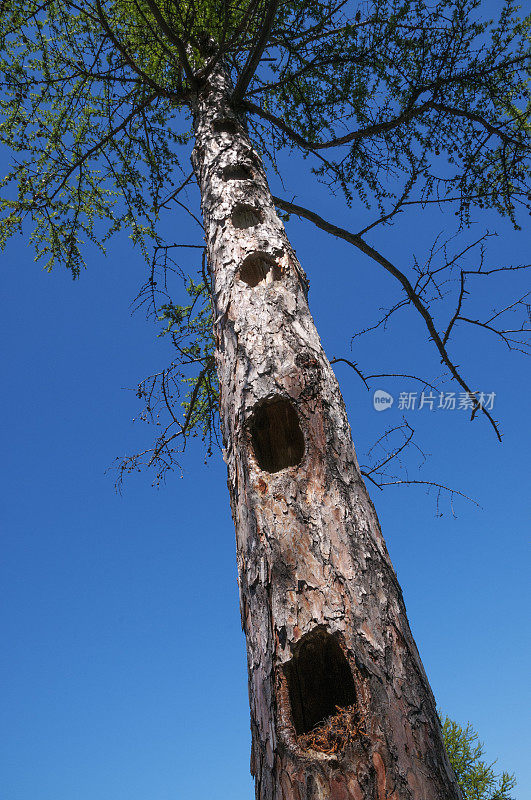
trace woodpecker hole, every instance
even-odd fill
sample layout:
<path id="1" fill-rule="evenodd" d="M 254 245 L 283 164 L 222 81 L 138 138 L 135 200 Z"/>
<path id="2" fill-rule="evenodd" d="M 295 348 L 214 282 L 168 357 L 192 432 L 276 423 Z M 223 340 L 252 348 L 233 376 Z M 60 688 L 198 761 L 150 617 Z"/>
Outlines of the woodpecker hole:
<path id="1" fill-rule="evenodd" d="M 276 472 L 287 467 L 296 467 L 302 460 L 304 453 L 304 439 L 298 417 L 294 407 L 289 401 L 282 398 L 276 398 L 260 405 L 254 413 L 251 425 L 251 437 L 255 456 L 260 468 L 267 472 Z"/>
<path id="2" fill-rule="evenodd" d="M 237 164 L 235 165 L 230 165 L 226 166 L 223 170 L 223 176 L 224 180 L 229 181 L 237 181 L 248 180 L 252 178 L 252 173 L 250 168 L 244 165 Z"/>
<path id="3" fill-rule="evenodd" d="M 292 720 L 297 737 L 307 733 L 324 720 L 338 713 L 338 707 L 343 709 L 355 705 L 356 695 L 353 676 L 348 662 L 337 639 L 321 628 L 304 635 L 297 645 L 293 658 L 285 664 L 284 670 L 287 681 Z"/>
<path id="4" fill-rule="evenodd" d="M 232 211 L 232 222 L 234 227 L 242 229 L 249 228 L 257 225 L 262 221 L 263 217 L 262 212 L 253 206 L 245 204 L 237 204 Z"/>
<path id="5" fill-rule="evenodd" d="M 272 257 L 266 254 L 260 253 L 253 253 L 244 260 L 239 273 L 239 278 L 250 287 L 253 288 L 263 281 L 267 283 L 281 279 L 282 271 L 280 267 Z"/>
<path id="6" fill-rule="evenodd" d="M 224 119 L 218 119 L 213 122 L 213 129 L 215 133 L 225 133 L 234 134 L 238 132 L 240 128 L 236 120 L 228 118 Z"/>

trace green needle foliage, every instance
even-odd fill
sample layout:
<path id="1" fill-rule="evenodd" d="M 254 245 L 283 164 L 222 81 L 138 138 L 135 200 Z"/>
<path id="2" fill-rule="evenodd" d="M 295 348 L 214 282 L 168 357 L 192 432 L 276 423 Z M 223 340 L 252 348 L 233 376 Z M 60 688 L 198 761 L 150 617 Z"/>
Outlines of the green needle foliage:
<path id="1" fill-rule="evenodd" d="M 445 715 L 441 720 L 445 745 L 451 763 L 464 796 L 465 800 L 515 800 L 511 790 L 516 786 L 516 780 L 513 774 L 502 772 L 500 776 L 494 772 L 494 763 L 490 764 L 483 760 L 484 752 L 484 746 L 479 740 L 478 734 L 469 722 L 464 728 Z"/>
<path id="2" fill-rule="evenodd" d="M 515 1 L 503 0 L 497 21 L 481 19 L 479 0 L 456 0 L 440 2 L 375 0 L 369 4 L 324 2 L 172 2 L 163 0 L 94 0 L 81 4 L 67 0 L 3 0 L 0 42 L 0 141 L 14 152 L 12 168 L 0 183 L 0 245 L 16 231 L 28 231 L 37 255 L 48 267 L 63 263 L 77 277 L 83 264 L 86 242 L 102 248 L 108 237 L 124 227 L 143 248 L 149 238 L 156 240 L 161 203 L 183 170 L 181 147 L 191 139 L 190 102 L 221 58 L 234 75 L 235 103 L 249 114 L 251 130 L 263 152 L 273 160 L 279 145 L 317 154 L 314 170 L 325 183 L 384 211 L 415 184 L 420 198 L 456 196 L 457 212 L 466 220 L 472 206 L 492 207 L 516 221 L 516 206 L 528 204 L 529 146 L 529 19 L 520 19 Z"/>

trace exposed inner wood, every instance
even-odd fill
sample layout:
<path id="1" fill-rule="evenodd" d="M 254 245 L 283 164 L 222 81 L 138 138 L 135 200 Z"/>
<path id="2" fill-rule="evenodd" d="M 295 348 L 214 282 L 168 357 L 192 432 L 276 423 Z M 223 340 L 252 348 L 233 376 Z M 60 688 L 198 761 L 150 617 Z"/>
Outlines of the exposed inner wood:
<path id="1" fill-rule="evenodd" d="M 325 719 L 337 713 L 338 708 L 345 708 L 355 704 L 356 696 L 354 681 L 350 667 L 337 639 L 321 628 L 307 634 L 301 638 L 293 658 L 283 666 L 287 678 L 292 720 L 297 735 L 306 734 Z"/>
<path id="2" fill-rule="evenodd" d="M 219 133 L 224 133 L 235 134 L 239 129 L 239 125 L 235 120 L 229 119 L 223 119 L 219 120 L 215 120 L 213 123 L 213 128 L 214 132 Z"/>
<path id="3" fill-rule="evenodd" d="M 283 274 L 278 264 L 271 256 L 261 253 L 253 253 L 246 258 L 243 263 L 239 273 L 239 278 L 246 283 L 249 287 L 253 288 L 263 281 L 268 282 L 279 280 Z"/>
<path id="4" fill-rule="evenodd" d="M 229 165 L 223 169 L 223 176 L 224 180 L 238 180 L 236 181 L 244 180 L 248 180 L 252 178 L 252 172 L 249 167 L 241 164 L 236 164 L 234 165 Z"/>
<path id="5" fill-rule="evenodd" d="M 251 427 L 251 434 L 254 453 L 260 468 L 265 471 L 273 473 L 290 466 L 295 466 L 299 464 L 304 454 L 304 438 L 294 406 L 287 399 L 279 398 L 260 405 L 253 415 Z"/>
<path id="6" fill-rule="evenodd" d="M 243 203 L 237 203 L 233 209 L 231 217 L 234 227 L 241 229 L 249 228 L 258 225 L 262 220 L 262 214 L 258 209 L 250 205 Z"/>

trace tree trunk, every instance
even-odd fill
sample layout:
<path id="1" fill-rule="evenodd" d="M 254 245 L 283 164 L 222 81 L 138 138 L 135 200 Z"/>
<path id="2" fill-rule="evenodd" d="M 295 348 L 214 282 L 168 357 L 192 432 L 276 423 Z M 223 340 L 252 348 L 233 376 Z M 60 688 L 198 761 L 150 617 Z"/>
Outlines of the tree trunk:
<path id="1" fill-rule="evenodd" d="M 221 401 L 221 418 L 232 510 L 236 532 L 242 622 L 247 642 L 252 741 L 251 767 L 258 800 L 458 800 L 461 796 L 444 749 L 434 700 L 408 625 L 402 595 L 381 534 L 377 516 L 360 475 L 342 396 L 336 378 L 323 350 L 307 304 L 307 282 L 273 204 L 261 161 L 245 131 L 245 121 L 229 107 L 230 78 L 219 69 L 196 101 L 194 112 L 196 141 L 192 159 L 200 188 L 211 277 Z"/>

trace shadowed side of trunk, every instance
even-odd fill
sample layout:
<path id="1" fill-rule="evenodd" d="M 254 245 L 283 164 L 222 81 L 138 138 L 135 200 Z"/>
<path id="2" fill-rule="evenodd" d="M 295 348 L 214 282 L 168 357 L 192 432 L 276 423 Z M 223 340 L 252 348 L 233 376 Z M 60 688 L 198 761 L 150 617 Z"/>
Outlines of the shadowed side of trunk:
<path id="1" fill-rule="evenodd" d="M 201 192 L 212 287 L 225 456 L 236 535 L 242 622 L 247 641 L 252 739 L 251 765 L 258 800 L 458 800 L 461 796 L 444 750 L 434 700 L 408 625 L 401 593 L 381 534 L 376 514 L 361 478 L 339 386 L 323 350 L 308 307 L 306 279 L 274 208 L 260 159 L 245 130 L 244 122 L 229 108 L 229 78 L 219 69 L 197 100 L 194 110 L 196 142 L 192 159 Z"/>

